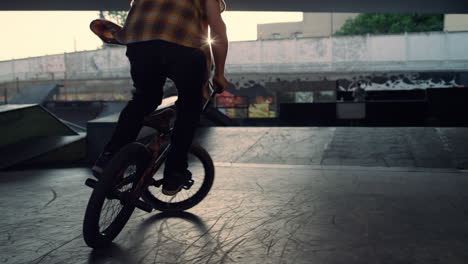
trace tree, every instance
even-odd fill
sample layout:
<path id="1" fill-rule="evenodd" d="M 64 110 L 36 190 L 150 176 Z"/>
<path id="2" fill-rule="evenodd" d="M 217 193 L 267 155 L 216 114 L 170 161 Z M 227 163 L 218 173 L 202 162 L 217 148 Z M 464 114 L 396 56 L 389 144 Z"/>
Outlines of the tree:
<path id="1" fill-rule="evenodd" d="M 424 14 L 361 14 L 352 19 L 348 19 L 342 27 L 333 35 L 353 35 L 376 34 L 395 34 L 407 32 L 418 32 L 439 31 L 443 31 L 444 21 L 444 14 L 432 14 L 428 15 Z"/>

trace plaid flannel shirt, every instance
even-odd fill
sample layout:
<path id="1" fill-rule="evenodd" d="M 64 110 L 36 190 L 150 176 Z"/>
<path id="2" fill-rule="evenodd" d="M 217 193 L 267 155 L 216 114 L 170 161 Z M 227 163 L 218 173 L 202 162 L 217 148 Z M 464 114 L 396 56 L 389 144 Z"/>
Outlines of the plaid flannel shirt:
<path id="1" fill-rule="evenodd" d="M 122 30 L 113 36 L 122 44 L 126 44 L 151 40 L 158 39 L 164 40 L 186 46 L 196 48 L 201 48 L 207 44 L 208 28 L 207 16 L 206 16 L 204 0 L 135 0 L 130 10 Z M 225 10 L 225 5 L 223 0 L 219 0 L 221 12 Z"/>
<path id="2" fill-rule="evenodd" d="M 114 34 L 114 38 L 121 44 L 127 44 L 152 40 L 159 39 L 194 48 L 200 48 L 205 54 L 207 61 L 207 70 L 205 74 L 205 84 L 203 90 L 203 96 L 208 99 L 210 97 L 210 93 L 207 82 L 212 65 L 210 46 L 207 41 L 208 35 L 208 25 L 207 16 L 205 10 L 205 0 L 134 0 L 122 30 Z M 218 0 L 220 7 L 222 13 L 226 8 L 225 0 Z"/>

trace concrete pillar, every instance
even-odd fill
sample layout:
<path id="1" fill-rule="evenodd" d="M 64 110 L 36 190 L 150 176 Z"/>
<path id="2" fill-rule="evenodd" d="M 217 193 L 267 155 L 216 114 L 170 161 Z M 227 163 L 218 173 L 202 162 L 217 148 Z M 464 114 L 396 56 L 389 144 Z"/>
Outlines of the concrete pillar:
<path id="1" fill-rule="evenodd" d="M 15 78 L 17 78 L 15 71 L 15 65 L 14 60 L 11 60 L 11 65 L 12 63 L 11 67 L 12 65 L 12 79 L 14 82 Z"/>
<path id="2" fill-rule="evenodd" d="M 408 33 L 406 32 L 404 33 L 405 45 L 405 62 L 407 63 L 409 59 L 410 50 L 410 46 L 409 42 Z"/>

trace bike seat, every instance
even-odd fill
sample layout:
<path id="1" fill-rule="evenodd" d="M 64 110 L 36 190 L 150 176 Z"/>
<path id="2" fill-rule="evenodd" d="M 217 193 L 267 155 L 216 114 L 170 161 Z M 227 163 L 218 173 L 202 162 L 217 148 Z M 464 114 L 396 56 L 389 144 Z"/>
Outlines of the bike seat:
<path id="1" fill-rule="evenodd" d="M 110 44 L 123 45 L 114 38 L 114 34 L 122 30 L 122 26 L 119 25 L 107 20 L 103 19 L 95 19 L 97 20 L 93 20 L 90 24 L 90 27 L 91 31 L 95 34 L 104 42 Z"/>
<path id="2" fill-rule="evenodd" d="M 153 113 L 145 117 L 143 121 L 143 125 L 146 126 L 151 127 L 163 133 L 167 133 L 170 131 L 171 125 L 171 121 L 175 116 L 176 112 L 173 108 L 169 108 L 162 110 L 163 111 Z"/>

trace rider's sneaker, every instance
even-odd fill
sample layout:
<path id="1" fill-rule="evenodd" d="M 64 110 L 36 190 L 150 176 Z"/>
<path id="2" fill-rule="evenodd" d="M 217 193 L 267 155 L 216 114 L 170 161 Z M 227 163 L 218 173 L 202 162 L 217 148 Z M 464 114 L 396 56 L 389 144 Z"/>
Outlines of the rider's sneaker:
<path id="1" fill-rule="evenodd" d="M 177 194 L 189 181 L 192 177 L 192 175 L 190 171 L 186 170 L 185 172 L 173 172 L 165 173 L 162 190 L 162 193 L 169 196 L 173 196 Z"/>
<path id="2" fill-rule="evenodd" d="M 100 179 L 103 172 L 105 168 L 109 162 L 112 158 L 113 157 L 113 153 L 109 152 L 105 152 L 101 153 L 97 160 L 95 162 L 91 170 L 92 170 L 94 176 L 98 179 Z"/>

